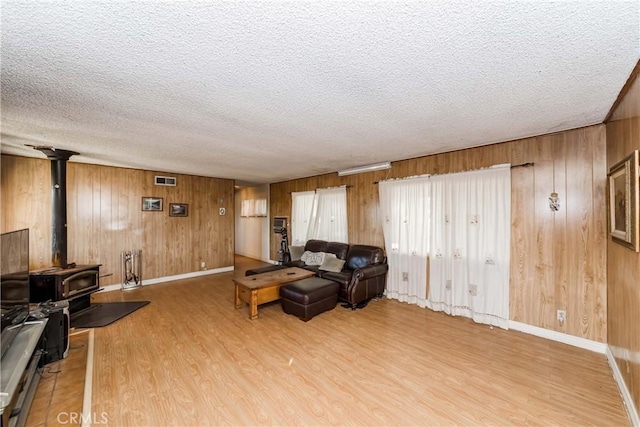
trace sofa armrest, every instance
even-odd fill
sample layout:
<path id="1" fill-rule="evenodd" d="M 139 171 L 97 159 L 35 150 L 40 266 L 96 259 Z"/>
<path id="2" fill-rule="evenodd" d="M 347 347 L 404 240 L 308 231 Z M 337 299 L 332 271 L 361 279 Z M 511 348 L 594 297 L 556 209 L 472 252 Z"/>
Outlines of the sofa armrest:
<path id="1" fill-rule="evenodd" d="M 353 274 L 353 278 L 358 281 L 365 280 L 369 278 L 375 277 L 386 274 L 388 270 L 388 264 L 384 263 L 385 264 L 378 264 L 370 265 L 354 270 Z"/>
<path id="2" fill-rule="evenodd" d="M 294 260 L 296 261 L 290 261 L 286 263 L 286 267 L 293 267 L 304 268 L 306 265 L 304 261 L 298 260 Z"/>

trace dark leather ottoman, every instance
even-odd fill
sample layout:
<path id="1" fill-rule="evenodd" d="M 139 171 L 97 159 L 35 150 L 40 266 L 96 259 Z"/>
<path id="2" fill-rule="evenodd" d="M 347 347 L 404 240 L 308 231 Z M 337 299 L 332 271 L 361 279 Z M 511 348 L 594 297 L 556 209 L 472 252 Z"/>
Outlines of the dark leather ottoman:
<path id="1" fill-rule="evenodd" d="M 339 284 L 331 280 L 314 277 L 310 277 L 302 280 L 294 281 L 280 287 L 279 294 L 284 313 L 295 315 L 305 322 L 309 320 L 313 317 L 323 312 L 334 309 L 337 304 Z"/>

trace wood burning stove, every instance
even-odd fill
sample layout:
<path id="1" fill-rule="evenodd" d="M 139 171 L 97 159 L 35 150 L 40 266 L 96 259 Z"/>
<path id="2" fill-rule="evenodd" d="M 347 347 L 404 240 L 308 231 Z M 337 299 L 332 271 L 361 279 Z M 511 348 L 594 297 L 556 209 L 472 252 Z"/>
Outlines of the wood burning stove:
<path id="1" fill-rule="evenodd" d="M 30 298 L 32 302 L 56 301 L 76 298 L 88 293 L 92 293 L 99 289 L 99 265 L 84 265 L 73 268 L 59 269 L 58 268 L 35 271 L 31 273 L 30 282 Z"/>
<path id="2" fill-rule="evenodd" d="M 70 311 L 73 313 L 90 306 L 90 294 L 99 290 L 99 269 L 100 265 L 83 265 L 70 268 L 53 268 L 31 272 L 30 277 L 30 301 L 36 303 L 48 301 L 53 301 L 70 300 Z"/>
<path id="3" fill-rule="evenodd" d="M 37 303 L 48 301 L 56 301 L 69 300 L 69 311 L 74 313 L 90 306 L 90 294 L 99 290 L 99 265 L 77 265 L 67 262 L 67 222 L 66 189 L 66 166 L 70 157 L 80 153 L 48 147 L 32 147 L 42 152 L 51 160 L 52 210 L 52 268 L 32 272 L 29 279 L 30 283 L 30 302 Z"/>

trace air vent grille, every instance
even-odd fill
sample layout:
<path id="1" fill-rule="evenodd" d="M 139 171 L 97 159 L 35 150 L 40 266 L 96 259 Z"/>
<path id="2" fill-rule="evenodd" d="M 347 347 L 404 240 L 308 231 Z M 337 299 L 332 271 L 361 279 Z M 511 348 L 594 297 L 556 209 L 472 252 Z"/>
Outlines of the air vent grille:
<path id="1" fill-rule="evenodd" d="M 155 176 L 155 185 L 164 186 L 176 186 L 177 180 L 175 177 L 159 176 Z"/>

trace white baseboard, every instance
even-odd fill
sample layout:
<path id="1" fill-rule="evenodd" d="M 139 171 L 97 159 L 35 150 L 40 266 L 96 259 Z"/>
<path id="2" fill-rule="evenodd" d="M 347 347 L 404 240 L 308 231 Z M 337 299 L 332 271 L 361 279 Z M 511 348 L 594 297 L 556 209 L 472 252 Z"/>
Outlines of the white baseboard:
<path id="1" fill-rule="evenodd" d="M 198 271 L 182 274 L 151 279 L 146 280 L 142 279 L 142 286 L 146 286 L 154 284 L 190 278 L 233 271 L 234 271 L 234 266 L 229 266 L 208 270 Z M 122 284 L 115 284 L 103 287 L 99 292 L 107 292 L 117 290 L 122 290 Z"/>
<path id="2" fill-rule="evenodd" d="M 613 354 L 609 346 L 607 344 L 605 353 L 609 364 L 613 373 L 613 377 L 617 384 L 627 410 L 627 413 L 634 427 L 640 427 L 640 417 L 638 413 L 638 409 L 635 407 L 633 399 L 624 380 L 621 372 Z"/>
<path id="3" fill-rule="evenodd" d="M 605 354 L 607 347 L 605 343 L 594 341 L 555 331 L 509 320 L 509 329 L 515 330 L 540 337 L 588 350 L 602 354 Z"/>

